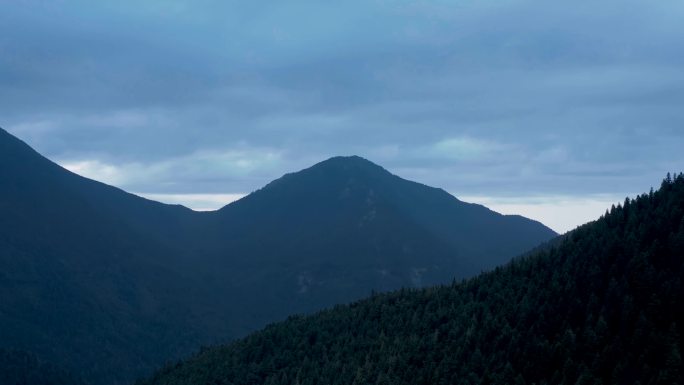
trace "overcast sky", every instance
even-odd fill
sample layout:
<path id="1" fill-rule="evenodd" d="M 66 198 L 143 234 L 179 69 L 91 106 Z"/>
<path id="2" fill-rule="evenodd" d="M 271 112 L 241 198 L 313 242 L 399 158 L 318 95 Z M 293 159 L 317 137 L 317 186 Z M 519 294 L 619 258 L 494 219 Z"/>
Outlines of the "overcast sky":
<path id="1" fill-rule="evenodd" d="M 360 155 L 405 178 L 440 187 L 465 200 L 479 202 L 501 212 L 522 214 L 539 220 L 561 232 L 601 215 L 610 204 L 658 185 L 666 172 L 684 170 L 684 2 L 680 0 L 636 1 L 625 0 L 521 1 L 228 1 L 36 1 L 0 0 L 0 125 L 58 163 L 81 174 L 161 201 L 182 203 L 197 209 L 215 208 L 257 188 L 287 172 L 298 170 L 334 155 Z"/>

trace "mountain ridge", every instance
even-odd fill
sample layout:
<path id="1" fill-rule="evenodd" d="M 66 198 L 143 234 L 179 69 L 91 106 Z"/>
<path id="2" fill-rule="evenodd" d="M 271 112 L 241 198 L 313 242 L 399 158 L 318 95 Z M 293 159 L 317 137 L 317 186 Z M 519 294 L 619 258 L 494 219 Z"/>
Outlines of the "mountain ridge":
<path id="1" fill-rule="evenodd" d="M 441 190 L 405 180 L 360 157 L 335 157 L 281 179 L 214 212 L 196 212 L 184 207 L 159 203 L 74 174 L 44 157 L 4 130 L 0 135 L 0 307 L 0 331 L 0 347 L 25 350 L 97 384 L 121 384 L 148 372 L 165 360 L 179 358 L 204 344 L 233 339 L 294 313 L 306 313 L 363 297 L 371 292 L 448 282 L 489 269 L 556 235 L 551 230 L 532 220 L 506 217 L 479 206 L 467 204 Z"/>

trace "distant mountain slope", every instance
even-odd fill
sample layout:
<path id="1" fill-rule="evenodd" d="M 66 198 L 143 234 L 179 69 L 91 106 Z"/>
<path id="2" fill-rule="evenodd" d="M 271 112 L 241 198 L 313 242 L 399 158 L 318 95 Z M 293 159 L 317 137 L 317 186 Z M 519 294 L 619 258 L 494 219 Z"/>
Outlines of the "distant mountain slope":
<path id="1" fill-rule="evenodd" d="M 520 217 L 503 216 L 476 205 L 463 203 L 441 190 L 400 179 L 380 167 L 358 157 L 334 158 L 300 172 L 288 175 L 241 200 L 215 212 L 195 212 L 184 207 L 161 204 L 73 174 L 39 155 L 23 142 L 0 129 L 0 346 L 30 351 L 42 359 L 70 369 L 92 382 L 102 384 L 126 383 L 130 379 L 145 373 L 165 360 L 181 357 L 203 344 L 235 338 L 294 313 L 314 311 L 333 304 L 355 300 L 371 292 L 444 282 L 492 267 L 556 235 L 542 224 Z"/>
<path id="2" fill-rule="evenodd" d="M 514 261 L 508 265 L 464 282 L 421 290 L 405 290 L 375 296 L 348 306 L 339 306 L 312 316 L 291 318 L 229 345 L 204 350 L 188 361 L 169 366 L 138 385 L 225 384 L 634 384 L 681 384 L 684 372 L 681 354 L 684 344 L 684 177 L 682 173 L 673 180 L 668 177 L 657 192 L 643 195 L 611 209 L 609 214 L 570 233 L 563 242 Z"/>
<path id="3" fill-rule="evenodd" d="M 332 158 L 296 173 L 286 175 L 243 199 L 217 211 L 227 253 L 249 254 L 251 258 L 240 262 L 237 279 L 254 279 L 247 285 L 252 288 L 263 279 L 279 287 L 272 292 L 276 303 L 282 303 L 290 313 L 304 311 L 334 303 L 345 302 L 370 294 L 370 289 L 379 291 L 449 282 L 453 279 L 471 276 L 509 261 L 511 257 L 527 251 L 530 247 L 555 236 L 554 232 L 537 222 L 517 216 L 504 216 L 479 205 L 464 203 L 442 190 L 405 180 L 360 157 L 353 156 Z M 264 270 L 265 265 L 280 268 Z"/>
<path id="4" fill-rule="evenodd" d="M 80 379 L 76 378 L 67 372 L 53 365 L 38 360 L 34 355 L 21 351 L 0 349 L 0 384 L 7 385 L 82 385 L 83 383 Z"/>
<path id="5" fill-rule="evenodd" d="M 198 344 L 216 340 L 216 336 L 231 336 L 230 323 L 212 324 L 216 320 L 205 316 L 222 302 L 204 303 L 214 295 L 195 272 L 186 269 L 195 256 L 185 251 L 188 231 L 201 215 L 183 207 L 165 205 L 147 200 L 71 173 L 42 157 L 16 138 L 0 130 L 0 346 L 33 352 L 43 359 L 69 369 L 97 383 L 126 383 L 132 375 L 145 373 L 150 367 L 171 357 L 180 357 Z"/>

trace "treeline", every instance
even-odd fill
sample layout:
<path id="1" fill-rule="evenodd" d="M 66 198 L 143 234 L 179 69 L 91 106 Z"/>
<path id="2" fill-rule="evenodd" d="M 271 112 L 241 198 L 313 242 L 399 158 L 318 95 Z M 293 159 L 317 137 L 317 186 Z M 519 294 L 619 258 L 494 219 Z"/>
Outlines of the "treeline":
<path id="1" fill-rule="evenodd" d="M 138 385 L 175 384 L 463 384 L 682 384 L 682 359 L 684 316 L 684 175 L 674 177 L 668 176 L 657 192 L 650 192 L 612 208 L 600 219 L 577 229 L 553 245 L 476 278 L 446 286 L 420 290 L 406 290 L 380 295 L 346 306 L 341 306 L 306 317 L 292 317 L 232 344 L 203 350 L 190 360 L 166 367 Z"/>

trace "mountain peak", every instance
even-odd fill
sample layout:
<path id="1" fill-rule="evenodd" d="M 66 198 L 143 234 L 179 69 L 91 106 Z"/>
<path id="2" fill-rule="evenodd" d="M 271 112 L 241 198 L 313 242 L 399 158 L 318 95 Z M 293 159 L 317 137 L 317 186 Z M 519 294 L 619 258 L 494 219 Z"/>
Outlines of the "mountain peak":
<path id="1" fill-rule="evenodd" d="M 365 170 L 378 172 L 379 171 L 389 173 L 387 170 L 373 162 L 357 155 L 353 155 L 349 156 L 336 156 L 317 163 L 308 169 L 345 170 Z"/>
<path id="2" fill-rule="evenodd" d="M 356 155 L 337 155 L 339 156 L 334 156 L 327 159 L 318 163 L 319 165 L 328 164 L 362 164 L 379 167 L 374 163 L 360 156 Z"/>
<path id="3" fill-rule="evenodd" d="M 356 184 L 360 182 L 363 184 L 386 180 L 397 177 L 382 167 L 360 156 L 353 155 L 351 156 L 335 156 L 315 164 L 309 167 L 296 172 L 288 173 L 265 186 L 262 190 L 271 190 L 274 188 L 287 186 L 290 188 L 308 190 L 320 188 L 322 186 L 336 186 L 343 188 L 351 183 Z"/>

